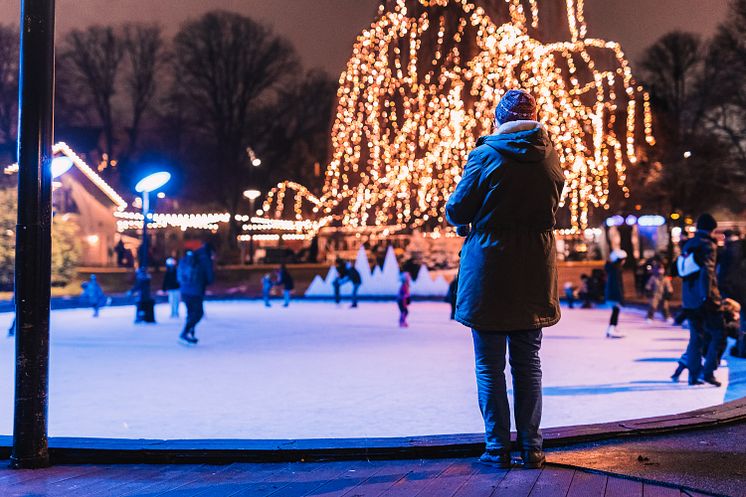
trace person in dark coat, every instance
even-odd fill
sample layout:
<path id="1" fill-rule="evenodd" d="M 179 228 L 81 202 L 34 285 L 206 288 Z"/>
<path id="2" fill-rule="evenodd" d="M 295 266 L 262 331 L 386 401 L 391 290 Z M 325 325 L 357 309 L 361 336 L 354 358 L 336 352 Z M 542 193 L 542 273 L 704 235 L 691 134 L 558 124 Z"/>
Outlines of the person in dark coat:
<path id="1" fill-rule="evenodd" d="M 411 277 L 409 273 L 403 272 L 400 276 L 401 284 L 397 296 L 397 303 L 400 313 L 399 327 L 405 328 L 409 326 L 407 320 L 409 313 L 409 307 L 411 303 Z"/>
<path id="2" fill-rule="evenodd" d="M 740 305 L 741 309 L 740 320 L 742 332 L 746 332 L 746 242 L 738 231 L 728 230 L 724 233 L 725 237 L 725 245 L 722 252 L 718 257 L 718 281 L 720 290 L 723 298 L 730 298 L 736 301 Z"/>
<path id="3" fill-rule="evenodd" d="M 105 305 L 106 301 L 106 297 L 101 287 L 98 282 L 95 274 L 91 274 L 89 280 L 81 285 L 83 290 L 83 295 L 93 310 L 93 317 L 99 317 L 99 310 L 101 306 Z"/>
<path id="4" fill-rule="evenodd" d="M 715 378 L 714 373 L 720 362 L 719 358 L 724 330 L 724 320 L 722 308 L 722 299 L 718 286 L 716 266 L 717 243 L 711 234 L 717 227 L 717 221 L 709 214 L 702 214 L 698 219 L 694 236 L 686 242 L 682 249 L 682 258 L 692 257 L 699 267 L 698 271 L 683 277 L 682 291 L 683 307 L 686 311 L 690 327 L 690 338 L 686 353 L 688 362 L 689 378 L 689 385 L 702 384 L 702 380 L 716 386 L 721 386 L 720 382 Z M 704 356 L 704 367 L 701 365 Z"/>
<path id="5" fill-rule="evenodd" d="M 137 295 L 135 323 L 155 323 L 154 308 L 154 302 L 151 296 L 151 277 L 146 267 L 139 267 L 135 273 L 135 281 L 133 286 L 128 295 Z"/>
<path id="6" fill-rule="evenodd" d="M 195 252 L 188 251 L 179 264 L 177 272 L 181 293 L 181 297 L 187 309 L 187 316 L 184 328 L 179 338 L 185 344 L 197 344 L 198 340 L 195 336 L 195 328 L 204 315 L 204 298 L 207 286 L 214 282 L 214 272 L 212 260 L 212 253 L 208 245 L 204 246 Z"/>
<path id="7" fill-rule="evenodd" d="M 448 291 L 445 299 L 450 305 L 451 312 L 450 313 L 450 320 L 455 320 L 456 308 L 458 288 L 458 273 L 454 278 L 449 285 Z"/>
<path id="8" fill-rule="evenodd" d="M 470 153 L 462 177 L 446 205 L 446 218 L 462 234 L 468 233 L 461 252 L 456 313 L 456 320 L 473 330 L 479 403 L 486 429 L 486 451 L 479 460 L 505 468 L 511 464 L 510 417 L 505 379 L 506 347 L 509 353 L 513 379 L 518 441 L 524 466 L 538 468 L 544 465 L 543 440 L 539 429 L 542 405 L 540 351 L 543 328 L 556 324 L 560 319 L 554 234 L 555 218 L 564 186 L 564 176 L 558 156 L 545 127 L 537 121 L 537 107 L 533 96 L 523 90 L 510 90 L 503 97 L 495 112 L 495 134 L 479 138 L 476 148 Z"/>
<path id="9" fill-rule="evenodd" d="M 337 269 L 338 275 L 333 282 L 335 298 L 335 302 L 339 305 L 341 302 L 341 286 L 347 283 L 352 283 L 352 308 L 358 308 L 358 303 L 357 294 L 362 282 L 361 275 L 353 265 L 349 262 L 338 260 L 337 263 Z"/>
<path id="10" fill-rule="evenodd" d="M 618 323 L 621 307 L 624 302 L 623 271 L 623 266 L 627 256 L 626 250 L 614 250 L 610 255 L 609 259 L 606 263 L 604 269 L 606 274 L 605 293 L 605 297 L 607 304 L 611 306 L 612 310 L 606 333 L 606 338 L 623 338 L 624 336 L 618 332 Z"/>
<path id="11" fill-rule="evenodd" d="M 170 308 L 170 318 L 178 318 L 179 316 L 180 286 L 178 280 L 178 272 L 176 259 L 169 257 L 166 261 L 166 271 L 163 279 L 162 290 L 167 294 Z"/>
<path id="12" fill-rule="evenodd" d="M 282 264 L 279 271 L 278 279 L 277 284 L 283 287 L 284 304 L 283 305 L 284 307 L 288 307 L 290 303 L 291 295 L 294 289 L 294 280 L 284 264 Z"/>

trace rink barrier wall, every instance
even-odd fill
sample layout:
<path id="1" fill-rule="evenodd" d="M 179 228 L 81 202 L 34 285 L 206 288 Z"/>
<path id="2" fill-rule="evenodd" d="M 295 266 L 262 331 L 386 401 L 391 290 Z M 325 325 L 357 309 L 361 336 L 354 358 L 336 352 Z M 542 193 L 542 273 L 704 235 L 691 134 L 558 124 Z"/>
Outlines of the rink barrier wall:
<path id="1" fill-rule="evenodd" d="M 484 449 L 484 436 L 480 434 L 457 434 L 391 438 L 314 439 L 292 440 L 243 440 L 221 439 L 168 440 L 81 438 L 53 437 L 49 439 L 50 455 L 53 464 L 167 464 L 182 463 L 223 464 L 235 462 L 292 462 L 307 461 L 425 459 L 434 458 L 477 457 Z M 720 405 L 680 414 L 606 423 L 544 429 L 545 448 L 549 449 L 599 441 L 697 430 L 746 421 L 746 397 Z M 12 437 L 0 435 L 0 459 L 8 459 L 11 451 Z"/>

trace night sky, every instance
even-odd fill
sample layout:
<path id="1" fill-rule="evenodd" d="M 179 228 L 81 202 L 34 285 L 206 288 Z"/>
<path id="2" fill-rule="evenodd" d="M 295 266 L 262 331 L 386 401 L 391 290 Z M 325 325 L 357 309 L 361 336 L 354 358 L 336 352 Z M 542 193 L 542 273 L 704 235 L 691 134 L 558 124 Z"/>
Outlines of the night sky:
<path id="1" fill-rule="evenodd" d="M 321 66 L 335 76 L 343 69 L 355 37 L 374 17 L 379 0 L 57 0 L 58 12 L 58 32 L 63 32 L 73 27 L 99 23 L 115 23 L 127 21 L 158 21 L 171 33 L 186 19 L 216 8 L 237 11 L 272 25 L 293 42 L 308 66 Z M 727 0 L 586 0 L 586 16 L 589 27 L 589 35 L 619 41 L 634 63 L 642 50 L 662 34 L 673 29 L 682 29 L 708 35 L 725 16 Z M 19 0 L 0 0 L 0 20 L 5 23 L 18 21 Z"/>

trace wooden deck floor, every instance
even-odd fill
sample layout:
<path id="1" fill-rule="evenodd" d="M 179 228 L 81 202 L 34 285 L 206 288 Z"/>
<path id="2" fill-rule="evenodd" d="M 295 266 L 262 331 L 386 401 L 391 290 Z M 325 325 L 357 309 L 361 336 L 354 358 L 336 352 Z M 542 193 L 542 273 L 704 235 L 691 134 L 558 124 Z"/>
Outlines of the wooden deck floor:
<path id="1" fill-rule="evenodd" d="M 499 470 L 481 465 L 472 459 L 446 459 L 439 460 L 308 463 L 259 464 L 237 463 L 223 466 L 197 465 L 83 465 L 59 466 L 37 471 L 7 469 L 7 461 L 0 461 L 0 497 L 74 496 L 79 497 L 146 497 L 227 496 L 240 497 L 267 496 L 277 497 L 324 496 L 366 497 L 370 496 L 477 497 L 498 496 L 523 497 L 673 497 L 702 495 L 633 481 L 549 466 L 543 470 Z"/>

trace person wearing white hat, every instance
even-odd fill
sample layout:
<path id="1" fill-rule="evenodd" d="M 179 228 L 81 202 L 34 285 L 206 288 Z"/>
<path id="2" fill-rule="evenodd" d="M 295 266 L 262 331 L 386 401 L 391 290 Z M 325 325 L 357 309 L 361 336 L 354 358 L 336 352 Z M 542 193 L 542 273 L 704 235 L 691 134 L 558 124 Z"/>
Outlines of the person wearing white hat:
<path id="1" fill-rule="evenodd" d="M 618 249 L 611 252 L 609 259 L 605 266 L 606 278 L 605 297 L 608 304 L 612 306 L 612 311 L 608 327 L 606 333 L 606 338 L 623 338 L 624 336 L 618 332 L 618 323 L 621 306 L 624 300 L 623 277 L 622 268 L 627 256 L 626 251 Z"/>

